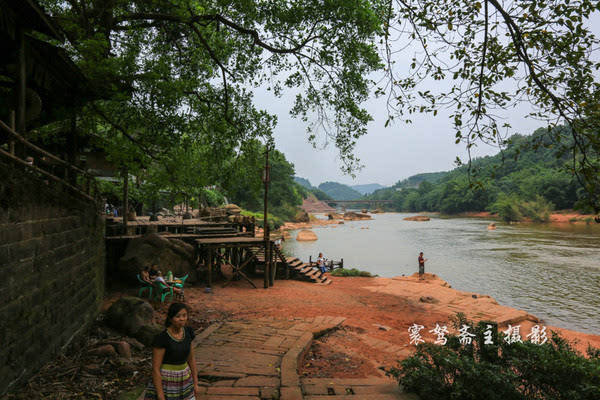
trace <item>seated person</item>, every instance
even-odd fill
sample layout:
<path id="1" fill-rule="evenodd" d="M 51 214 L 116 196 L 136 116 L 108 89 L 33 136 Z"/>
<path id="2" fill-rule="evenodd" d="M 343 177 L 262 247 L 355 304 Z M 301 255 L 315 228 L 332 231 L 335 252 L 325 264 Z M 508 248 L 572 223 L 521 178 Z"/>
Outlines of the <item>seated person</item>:
<path id="1" fill-rule="evenodd" d="M 157 265 L 152 265 L 152 266 L 149 271 L 149 276 L 151 280 L 155 280 L 154 279 L 157 275 L 158 270 Z"/>
<path id="2" fill-rule="evenodd" d="M 152 280 L 150 276 L 150 271 L 148 266 L 147 266 L 141 271 L 140 276 L 141 280 L 147 283 L 152 284 Z"/>
<path id="3" fill-rule="evenodd" d="M 182 289 L 178 287 L 169 285 L 166 281 L 162 275 L 162 273 L 159 269 L 157 272 L 157 276 L 155 277 L 154 281 L 162 284 L 168 288 L 172 288 L 174 293 L 180 294 L 182 291 Z"/>
<path id="4" fill-rule="evenodd" d="M 326 272 L 326 268 L 325 263 L 326 259 L 324 258 L 322 253 L 319 253 L 319 255 L 317 259 L 317 265 L 321 272 L 321 273 L 325 273 Z"/>

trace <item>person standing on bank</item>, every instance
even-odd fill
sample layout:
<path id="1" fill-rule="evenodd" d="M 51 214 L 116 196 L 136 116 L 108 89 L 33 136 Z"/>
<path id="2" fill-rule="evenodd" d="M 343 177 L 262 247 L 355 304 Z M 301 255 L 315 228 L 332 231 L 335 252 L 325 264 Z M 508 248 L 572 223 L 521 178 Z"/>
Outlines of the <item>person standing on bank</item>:
<path id="1" fill-rule="evenodd" d="M 424 252 L 420 252 L 419 255 L 418 259 L 419 267 L 419 279 L 422 280 L 425 269 L 425 262 L 428 260 L 424 258 L 423 253 Z"/>
<path id="2" fill-rule="evenodd" d="M 146 389 L 144 400 L 195 400 L 196 396 L 200 396 L 200 389 L 198 385 L 198 378 L 193 349 L 191 345 L 195 335 L 192 329 L 185 326 L 188 320 L 188 307 L 182 303 L 172 303 L 169 307 L 165 324 L 167 329 L 155 336 L 153 344 L 152 371 L 152 380 Z"/>

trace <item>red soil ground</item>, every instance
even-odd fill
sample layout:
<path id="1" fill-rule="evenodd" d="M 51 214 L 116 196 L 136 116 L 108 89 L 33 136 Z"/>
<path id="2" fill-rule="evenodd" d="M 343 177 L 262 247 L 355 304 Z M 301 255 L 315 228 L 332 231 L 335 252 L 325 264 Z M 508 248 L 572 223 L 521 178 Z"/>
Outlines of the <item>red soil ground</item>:
<path id="1" fill-rule="evenodd" d="M 214 321 L 226 319 L 250 319 L 258 317 L 284 318 L 327 316 L 343 316 L 347 318 L 341 329 L 316 341 L 307 355 L 301 372 L 307 376 L 316 377 L 361 377 L 382 375 L 381 366 L 395 366 L 398 359 L 406 357 L 415 347 L 409 344 L 408 327 L 415 323 L 427 327 L 422 331 L 424 339 L 433 341 L 432 334 L 426 332 L 439 323 L 451 329 L 450 318 L 459 311 L 464 312 L 470 320 L 492 319 L 505 322 L 500 324 L 500 329 L 506 329 L 506 323 L 520 325 L 523 338 L 537 322 L 535 317 L 521 311 L 499 305 L 488 296 L 462 292 L 450 288 L 448 284 L 434 275 L 426 274 L 426 281 L 420 281 L 414 277 L 380 278 L 347 278 L 331 277 L 333 284 L 326 286 L 291 280 L 276 280 L 275 286 L 266 290 L 262 288 L 262 280 L 255 279 L 258 289 L 254 289 L 246 281 L 237 281 L 225 288 L 215 285 L 211 293 L 205 293 L 203 288 L 186 288 L 186 301 L 192 308 L 191 323 L 197 328 L 202 328 Z M 586 334 L 548 326 L 548 330 L 556 330 L 569 340 L 577 340 L 576 348 L 583 353 L 589 343 L 595 347 L 600 347 L 600 336 Z M 376 344 L 383 342 L 390 343 L 389 347 L 401 348 L 399 352 L 389 352 Z M 163 319 L 167 305 L 157 305 L 158 311 L 157 321 Z M 122 296 L 123 291 L 109 295 L 110 301 Z M 390 330 L 380 329 L 381 324 Z"/>

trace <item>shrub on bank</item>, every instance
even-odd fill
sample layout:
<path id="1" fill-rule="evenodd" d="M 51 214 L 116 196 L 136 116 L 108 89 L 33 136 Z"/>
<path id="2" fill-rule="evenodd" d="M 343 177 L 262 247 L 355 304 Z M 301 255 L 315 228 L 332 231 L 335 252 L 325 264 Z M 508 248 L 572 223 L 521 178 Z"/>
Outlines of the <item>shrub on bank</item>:
<path id="1" fill-rule="evenodd" d="M 550 212 L 554 209 L 554 205 L 541 196 L 536 196 L 535 200 L 529 201 L 525 201 L 514 195 L 509 196 L 501 194 L 496 202 L 490 207 L 490 211 L 499 215 L 505 222 L 521 221 L 525 219 L 529 219 L 535 222 L 548 222 L 550 218 Z"/>
<path id="2" fill-rule="evenodd" d="M 263 228 L 264 222 L 264 213 L 254 212 L 248 211 L 246 210 L 242 210 L 241 215 L 246 216 L 253 216 L 256 222 L 256 226 Z M 280 218 L 268 212 L 268 222 L 270 230 L 273 231 L 277 229 L 284 224 L 284 221 Z"/>
<path id="3" fill-rule="evenodd" d="M 473 344 L 461 345 L 457 336 L 447 336 L 448 342 L 443 346 L 430 343 L 419 344 L 414 355 L 402 361 L 398 368 L 393 368 L 385 372 L 397 379 L 406 391 L 415 393 L 423 399 L 434 400 L 459 399 L 464 400 L 586 400 L 600 399 L 600 349 L 589 348 L 585 357 L 572 348 L 567 341 L 554 332 L 545 344 L 540 345 L 529 342 L 507 344 L 502 337 L 495 336 L 494 345 L 483 345 L 483 332 L 485 324 L 481 323 L 470 331 L 476 333 Z"/>
<path id="4" fill-rule="evenodd" d="M 367 271 L 362 271 L 355 268 L 350 269 L 338 268 L 339 269 L 334 269 L 331 273 L 331 275 L 341 277 L 350 277 L 352 276 L 357 277 L 355 276 L 364 277 L 372 277 L 371 273 Z"/>

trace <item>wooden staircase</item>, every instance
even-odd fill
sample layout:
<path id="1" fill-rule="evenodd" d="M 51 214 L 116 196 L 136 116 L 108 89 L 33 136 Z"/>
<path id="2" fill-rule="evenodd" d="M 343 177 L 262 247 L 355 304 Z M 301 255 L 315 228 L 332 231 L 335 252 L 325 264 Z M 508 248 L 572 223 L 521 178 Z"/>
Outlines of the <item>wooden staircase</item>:
<path id="1" fill-rule="evenodd" d="M 277 262 L 282 262 L 288 269 L 292 278 L 295 279 L 316 283 L 322 285 L 328 285 L 333 282 L 326 275 L 321 273 L 318 269 L 313 267 L 297 258 L 288 258 L 283 254 L 279 248 L 275 247 L 274 249 Z M 256 250 L 258 263 L 265 263 L 264 247 Z"/>

